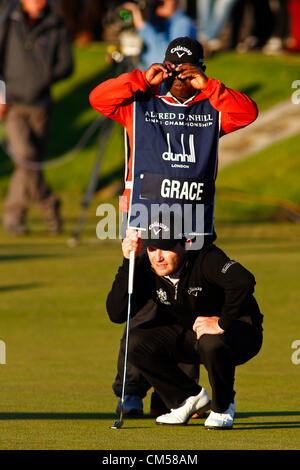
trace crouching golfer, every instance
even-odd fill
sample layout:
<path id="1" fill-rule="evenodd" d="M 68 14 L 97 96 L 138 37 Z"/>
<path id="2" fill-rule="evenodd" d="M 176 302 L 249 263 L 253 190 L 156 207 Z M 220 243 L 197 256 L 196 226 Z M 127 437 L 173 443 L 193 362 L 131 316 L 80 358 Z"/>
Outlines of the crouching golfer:
<path id="1" fill-rule="evenodd" d="M 164 231 L 169 228 L 157 221 L 149 225 L 149 239 L 143 241 L 147 248 L 145 254 L 140 256 L 142 243 L 133 230 L 128 230 L 122 245 L 124 260 L 117 274 L 107 300 L 108 315 L 113 322 L 120 323 L 126 321 L 129 256 L 130 251 L 134 249 L 136 256 L 136 265 L 134 279 L 134 292 L 132 298 L 132 317 L 143 315 L 143 309 L 148 308 L 150 301 L 156 303 L 155 315 L 152 319 L 134 326 L 136 318 L 132 319 L 129 336 L 128 360 L 141 371 L 146 380 L 151 384 L 171 411 L 155 419 L 158 424 L 184 425 L 195 412 L 210 409 L 210 413 L 204 424 L 206 428 L 228 429 L 233 426 L 235 407 L 235 393 L 234 389 L 235 367 L 246 362 L 258 353 L 262 344 L 262 316 L 253 294 L 255 282 L 254 276 L 239 263 L 228 258 L 224 252 L 213 244 L 207 245 L 199 251 L 189 249 L 192 242 L 187 239 L 164 239 Z M 207 370 L 212 393 L 211 402 L 207 391 L 184 373 L 178 366 L 178 362 L 203 364 Z M 162 229 L 158 235 L 162 238 L 157 238 L 158 228 Z M 156 236 L 151 233 L 151 225 Z"/>

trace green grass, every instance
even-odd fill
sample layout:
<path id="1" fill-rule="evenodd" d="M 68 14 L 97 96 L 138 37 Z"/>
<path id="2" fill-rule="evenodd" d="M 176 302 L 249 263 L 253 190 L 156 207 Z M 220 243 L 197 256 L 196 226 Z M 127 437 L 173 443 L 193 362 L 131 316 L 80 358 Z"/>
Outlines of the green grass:
<path id="1" fill-rule="evenodd" d="M 299 226 L 292 228 L 287 224 L 242 224 L 234 227 L 228 224 L 218 224 L 219 246 L 254 272 L 257 280 L 256 295 L 264 315 L 264 343 L 262 351 L 253 360 L 237 369 L 236 386 L 237 412 L 234 429 L 225 433 L 204 431 L 203 420 L 192 421 L 187 427 L 177 428 L 158 426 L 149 417 L 149 395 L 144 402 L 146 416 L 142 419 L 128 419 L 117 433 L 108 428 L 115 420 L 116 399 L 111 388 L 116 370 L 116 359 L 123 326 L 111 324 L 105 311 L 105 299 L 120 261 L 119 241 L 98 242 L 94 234 L 96 200 L 90 210 L 82 244 L 73 250 L 66 246 L 67 235 L 51 238 L 46 236 L 39 220 L 31 219 L 32 236 L 10 240 L 0 233 L 0 254 L 2 274 L 0 290 L 1 298 L 0 337 L 6 344 L 7 364 L 1 366 L 0 412 L 1 428 L 0 449 L 142 449 L 146 450 L 197 449 L 299 449 L 300 399 L 299 366 L 291 363 L 291 343 L 299 337 L 300 328 L 298 309 L 300 298 L 297 279 L 299 271 Z M 206 371 L 201 369 L 201 382 L 209 390 Z M 67 222 L 67 234 L 73 226 L 74 221 L 70 218 Z"/>
<path id="2" fill-rule="evenodd" d="M 256 101 L 260 112 L 265 110 L 278 103 L 285 100 L 290 99 L 292 94 L 296 90 L 291 88 L 292 82 L 299 79 L 300 56 L 296 54 L 292 55 L 284 55 L 276 57 L 268 56 L 258 53 L 252 53 L 244 55 L 238 54 L 234 52 L 226 52 L 215 56 L 207 61 L 207 75 L 219 79 L 229 87 L 237 89 L 244 92 Z"/>
<path id="3" fill-rule="evenodd" d="M 254 155 L 226 167 L 219 172 L 217 181 L 216 198 L 216 219 L 231 221 L 249 221 L 268 220 L 280 217 L 281 211 L 280 207 L 290 207 L 299 213 L 300 197 L 299 175 L 300 167 L 300 134 L 292 137 L 270 146 Z M 239 200 L 241 195 L 243 199 Z"/>

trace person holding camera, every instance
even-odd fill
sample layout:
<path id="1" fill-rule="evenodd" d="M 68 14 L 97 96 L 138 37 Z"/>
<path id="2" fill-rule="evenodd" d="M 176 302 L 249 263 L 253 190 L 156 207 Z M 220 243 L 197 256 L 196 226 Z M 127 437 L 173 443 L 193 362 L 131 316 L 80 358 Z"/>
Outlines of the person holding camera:
<path id="1" fill-rule="evenodd" d="M 145 21 L 141 2 L 127 2 L 123 4 L 123 7 L 132 13 L 133 23 L 137 33 L 143 41 L 144 46 L 140 55 L 140 60 L 143 68 L 146 69 L 152 64 L 163 60 L 163 54 L 169 43 L 174 39 L 180 36 L 186 36 L 197 39 L 197 32 L 194 23 L 185 13 L 180 7 L 180 0 L 154 0 L 149 12 L 149 19 Z"/>

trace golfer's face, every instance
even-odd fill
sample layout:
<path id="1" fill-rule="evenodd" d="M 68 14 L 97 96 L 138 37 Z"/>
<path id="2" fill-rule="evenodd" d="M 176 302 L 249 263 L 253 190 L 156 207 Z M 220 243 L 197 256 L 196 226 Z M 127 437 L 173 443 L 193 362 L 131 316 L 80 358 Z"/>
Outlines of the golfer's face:
<path id="1" fill-rule="evenodd" d="M 162 250 L 158 248 L 154 247 L 148 247 L 147 250 L 150 262 L 156 274 L 160 276 L 164 276 L 172 274 L 176 272 L 181 267 L 184 257 L 185 253 L 185 249 L 182 245 L 178 243 L 172 250 Z"/>

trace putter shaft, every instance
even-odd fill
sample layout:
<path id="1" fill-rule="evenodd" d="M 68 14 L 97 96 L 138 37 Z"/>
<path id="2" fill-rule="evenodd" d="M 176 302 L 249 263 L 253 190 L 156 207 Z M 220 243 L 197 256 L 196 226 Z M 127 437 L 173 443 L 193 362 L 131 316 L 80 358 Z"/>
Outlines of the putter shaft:
<path id="1" fill-rule="evenodd" d="M 130 255 L 129 268 L 128 291 L 128 308 L 127 315 L 126 334 L 125 349 L 124 364 L 123 379 L 121 399 L 119 420 L 115 422 L 113 426 L 109 427 L 112 429 L 119 429 L 123 424 L 123 417 L 125 394 L 125 389 L 127 369 L 128 344 L 129 336 L 129 327 L 131 308 L 131 299 L 133 288 L 134 267 L 135 263 L 135 252 L 131 250 Z"/>

